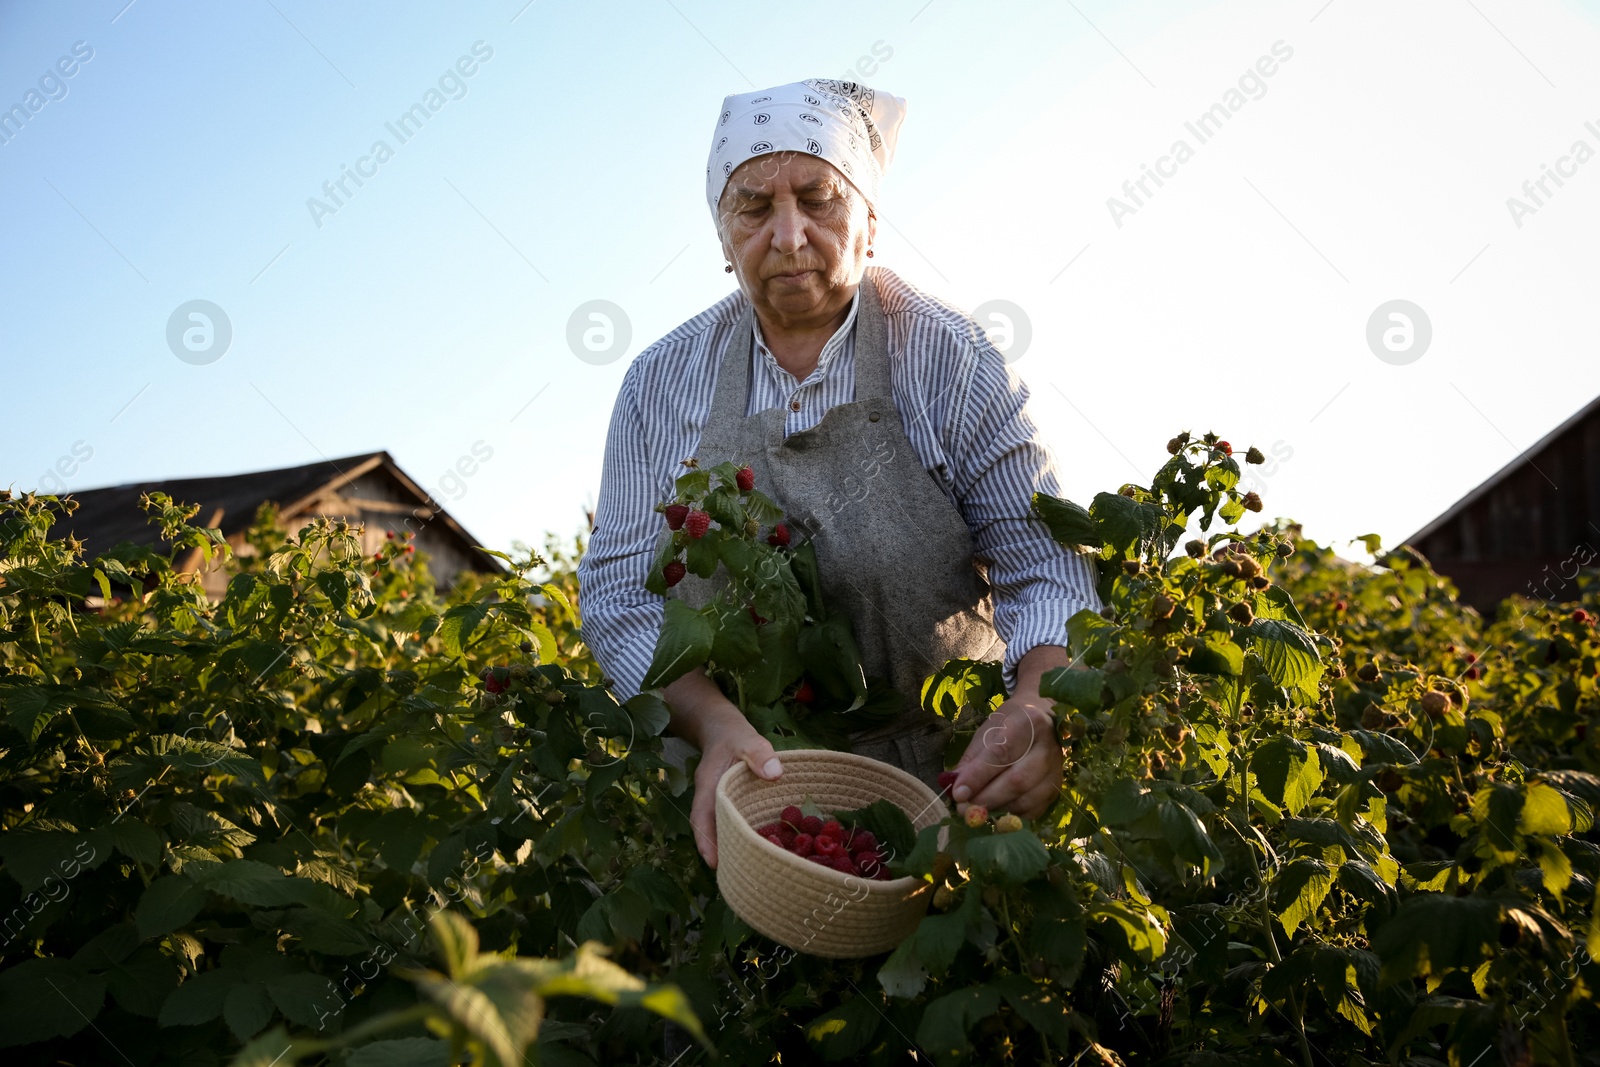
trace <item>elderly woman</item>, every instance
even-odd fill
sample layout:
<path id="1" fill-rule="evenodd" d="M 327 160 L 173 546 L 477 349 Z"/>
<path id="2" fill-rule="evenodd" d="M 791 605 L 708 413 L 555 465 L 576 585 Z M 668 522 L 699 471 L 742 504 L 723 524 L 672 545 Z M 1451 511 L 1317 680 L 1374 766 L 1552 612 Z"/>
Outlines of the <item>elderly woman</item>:
<path id="1" fill-rule="evenodd" d="M 850 616 L 868 675 L 891 679 L 906 705 L 899 719 L 854 739 L 854 751 L 893 763 L 931 783 L 941 771 L 948 726 L 919 708 L 921 681 L 951 658 L 1002 659 L 1009 697 L 988 719 L 958 763 L 953 799 L 1032 817 L 1043 812 L 1059 792 L 1063 760 L 1048 701 L 1038 695 L 1041 674 L 1068 664 L 1064 623 L 1076 610 L 1098 607 L 1091 564 L 1057 545 L 1029 515 L 1033 492 L 1059 493 L 1052 460 L 1026 411 L 1027 390 L 963 312 L 914 288 L 885 267 L 871 267 L 881 182 L 894 153 L 906 101 L 854 83 L 815 79 L 725 98 L 713 135 L 705 189 L 722 248 L 740 288 L 641 352 L 625 375 L 610 424 L 593 535 L 580 568 L 585 638 L 621 699 L 636 693 L 651 660 L 664 603 L 644 587 L 662 529 L 655 502 L 669 498 L 684 457 L 707 465 L 734 458 L 753 467 L 758 484 L 783 507 L 796 534 L 814 541 L 824 596 Z M 691 817 L 703 857 L 715 867 L 714 788 L 735 760 L 770 781 L 783 773 L 773 748 L 700 669 L 664 687 L 672 732 L 701 750 Z"/>

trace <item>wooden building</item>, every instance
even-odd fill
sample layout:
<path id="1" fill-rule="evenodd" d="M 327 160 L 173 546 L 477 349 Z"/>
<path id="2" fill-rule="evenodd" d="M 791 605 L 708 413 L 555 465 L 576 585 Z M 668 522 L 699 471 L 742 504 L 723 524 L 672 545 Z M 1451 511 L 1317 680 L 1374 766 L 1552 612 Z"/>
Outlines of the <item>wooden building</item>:
<path id="1" fill-rule="evenodd" d="M 1600 398 L 1595 399 L 1405 542 L 1456 583 L 1464 600 L 1489 617 L 1502 597 L 1515 593 L 1538 600 L 1565 601 L 1577 599 L 1577 573 L 1600 568 Z"/>
<path id="2" fill-rule="evenodd" d="M 244 535 L 264 501 L 277 505 L 279 526 L 293 534 L 314 517 L 342 518 L 364 527 L 363 548 L 368 555 L 383 545 L 390 530 L 399 538 L 412 531 L 418 552 L 427 553 L 429 570 L 441 587 L 448 587 L 462 571 L 497 573 L 504 570 L 499 561 L 480 550 L 480 544 L 384 451 L 287 468 L 233 475 L 138 483 L 72 493 L 80 508 L 60 526 L 85 542 L 89 554 L 103 551 L 122 541 L 155 545 L 160 532 L 138 505 L 141 494 L 160 491 L 179 502 L 201 506 L 192 523 L 220 529 L 235 553 L 250 554 Z M 197 551 L 184 564 L 201 571 L 203 585 L 212 598 L 221 598 L 227 578 L 215 561 L 207 567 Z"/>

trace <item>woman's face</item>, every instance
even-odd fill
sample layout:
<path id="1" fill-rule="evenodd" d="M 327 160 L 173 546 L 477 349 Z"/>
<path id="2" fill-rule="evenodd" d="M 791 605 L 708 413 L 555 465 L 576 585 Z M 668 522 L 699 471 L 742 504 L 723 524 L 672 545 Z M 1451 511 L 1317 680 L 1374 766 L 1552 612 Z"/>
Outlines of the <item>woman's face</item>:
<path id="1" fill-rule="evenodd" d="M 864 199 L 833 165 L 810 154 L 782 151 L 752 158 L 733 171 L 719 202 L 723 249 L 744 290 L 765 323 L 782 327 L 823 325 L 848 304 L 865 268 L 867 251 L 875 237 L 876 223 Z"/>

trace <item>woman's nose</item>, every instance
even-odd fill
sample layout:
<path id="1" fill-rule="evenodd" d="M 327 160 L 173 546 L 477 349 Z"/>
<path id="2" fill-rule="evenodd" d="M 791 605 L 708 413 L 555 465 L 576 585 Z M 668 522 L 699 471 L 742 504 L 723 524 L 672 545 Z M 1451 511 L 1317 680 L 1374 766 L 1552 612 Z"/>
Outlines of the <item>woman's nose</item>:
<path id="1" fill-rule="evenodd" d="M 785 255 L 795 253 L 806 244 L 805 230 L 806 218 L 797 205 L 786 205 L 778 205 L 774 213 L 773 248 L 778 252 Z"/>

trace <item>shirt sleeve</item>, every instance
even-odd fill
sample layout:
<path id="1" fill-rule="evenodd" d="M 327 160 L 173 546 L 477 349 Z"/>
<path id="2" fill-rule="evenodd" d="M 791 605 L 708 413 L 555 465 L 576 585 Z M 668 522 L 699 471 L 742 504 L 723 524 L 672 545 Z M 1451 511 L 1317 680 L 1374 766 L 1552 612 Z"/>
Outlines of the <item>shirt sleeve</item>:
<path id="1" fill-rule="evenodd" d="M 976 363 L 963 403 L 956 405 L 952 448 L 954 487 L 961 511 L 974 538 L 975 556 L 986 565 L 995 603 L 994 627 L 1007 646 L 1002 668 L 1007 691 L 1015 690 L 1017 664 L 1028 651 L 1040 645 L 1066 645 L 1066 620 L 1081 609 L 1099 610 L 1095 567 L 1089 558 L 1054 541 L 1044 524 L 1031 516 L 1034 492 L 1060 495 L 1056 466 L 1027 410 L 1028 389 L 991 346 L 981 343 L 976 348 Z"/>
<path id="2" fill-rule="evenodd" d="M 580 605 L 583 637 L 620 701 L 636 695 L 651 662 L 663 615 L 664 599 L 644 588 L 660 531 L 660 520 L 653 509 L 662 496 L 651 466 L 638 399 L 636 375 L 631 367 L 622 384 L 609 425 L 593 531 L 579 566 Z"/>

